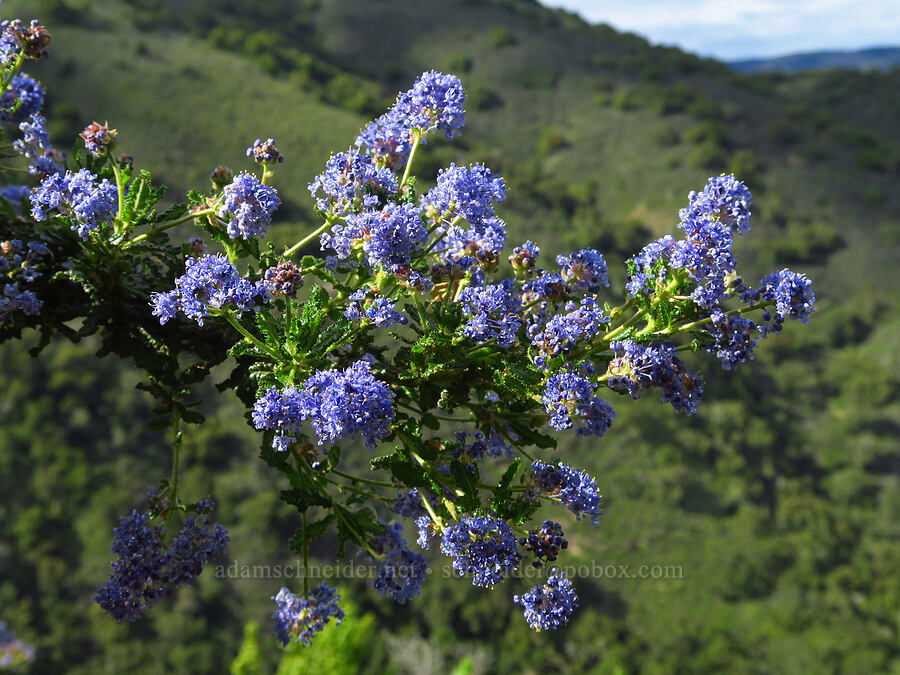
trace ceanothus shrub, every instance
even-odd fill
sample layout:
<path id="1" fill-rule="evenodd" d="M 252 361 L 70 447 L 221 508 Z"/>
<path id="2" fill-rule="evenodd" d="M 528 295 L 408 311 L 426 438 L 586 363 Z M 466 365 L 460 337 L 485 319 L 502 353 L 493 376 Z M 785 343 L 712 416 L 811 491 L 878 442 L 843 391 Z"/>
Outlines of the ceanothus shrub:
<path id="1" fill-rule="evenodd" d="M 298 529 L 288 546 L 307 558 L 310 542 L 332 531 L 342 556 L 349 543 L 378 564 L 373 590 L 400 603 L 412 602 L 426 578 L 428 559 L 406 543 L 403 519 L 418 533 L 415 547 L 438 549 L 474 586 L 495 588 L 530 564 L 538 569 L 564 555 L 569 541 L 558 522 L 535 518 L 541 506 L 567 508 L 584 526 L 598 524 L 602 482 L 553 454 L 553 431 L 596 437 L 615 432 L 614 404 L 650 394 L 687 416 L 696 412 L 704 393 L 702 380 L 681 357 L 687 352 L 707 352 L 729 370 L 752 360 L 759 340 L 779 333 L 787 319 L 807 324 L 816 301 L 808 278 L 788 270 L 776 271 L 754 286 L 739 276 L 733 241 L 750 230 L 751 193 L 734 175 L 716 176 L 689 197 L 679 216 L 679 232 L 650 243 L 628 260 L 623 301 L 609 290 L 608 264 L 599 250 L 582 249 L 545 262 L 535 241 L 507 247 L 509 235 L 498 208 L 508 192 L 504 179 L 482 164 L 452 165 L 438 172 L 433 189 L 421 193 L 413 173 L 417 154 L 436 133 L 452 139 L 465 125 L 465 92 L 458 78 L 432 71 L 422 74 L 389 111 L 363 129 L 350 149 L 335 153 L 309 185 L 321 225 L 286 249 L 263 241 L 282 199 L 268 181 L 284 158 L 273 139 L 252 142 L 247 171 L 215 167 L 208 191 L 188 193 L 188 203 L 156 211 L 163 190 L 128 157 L 116 155 L 119 132 L 94 122 L 83 131 L 84 149 L 67 158 L 52 147 L 41 110 L 45 91 L 20 70 L 27 60 L 45 55 L 50 35 L 41 25 L 6 21 L 0 30 L 0 125 L 31 177 L 26 185 L 5 185 L 0 192 L 0 339 L 17 339 L 25 328 L 76 339 L 98 332 L 105 351 L 131 358 L 145 373 L 142 386 L 157 401 L 155 427 L 173 433 L 172 474 L 116 527 L 111 575 L 95 599 L 117 621 L 136 621 L 154 604 L 193 580 L 230 540 L 224 527 L 209 520 L 212 504 L 206 497 L 186 504 L 179 469 L 185 425 L 202 423 L 191 388 L 231 356 L 234 370 L 220 385 L 245 402 L 248 422 L 261 432 L 262 459 L 285 477 L 282 499 L 298 511 Z M 276 594 L 275 633 L 280 642 L 310 643 L 327 622 L 344 618 L 335 587 L 304 586 Z M 513 598 L 536 631 L 565 626 L 578 604 L 574 582 L 550 568 L 543 582 Z M 204 232 L 182 244 L 170 241 L 167 231 L 190 222 Z"/>

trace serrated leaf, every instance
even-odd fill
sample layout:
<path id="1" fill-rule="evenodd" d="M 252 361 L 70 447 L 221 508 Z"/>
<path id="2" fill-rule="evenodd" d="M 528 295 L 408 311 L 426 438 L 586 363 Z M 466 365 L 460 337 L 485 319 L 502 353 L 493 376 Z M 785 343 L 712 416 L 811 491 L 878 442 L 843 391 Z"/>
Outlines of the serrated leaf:
<path id="1" fill-rule="evenodd" d="M 334 514 L 329 514 L 320 520 L 311 523 L 307 523 L 305 528 L 301 527 L 297 529 L 289 541 L 289 546 L 292 551 L 296 553 L 302 553 L 304 549 L 304 541 L 311 542 L 324 534 L 330 525 L 335 519 Z"/>
<path id="2" fill-rule="evenodd" d="M 427 487 L 429 483 L 425 476 L 425 473 L 421 466 L 412 464 L 408 462 L 392 462 L 389 466 L 391 472 L 395 478 L 408 487 Z"/>
<path id="3" fill-rule="evenodd" d="M 401 453 L 396 451 L 388 455 L 379 456 L 371 459 L 370 462 L 370 466 L 373 471 L 387 469 L 389 469 L 392 463 L 400 461 L 405 461 L 406 457 Z"/>
<path id="4" fill-rule="evenodd" d="M 289 490 L 282 490 L 280 494 L 281 500 L 287 503 L 297 507 L 299 511 L 304 511 L 311 506 L 331 506 L 333 502 L 331 498 L 315 490 L 297 488 L 293 488 Z"/>

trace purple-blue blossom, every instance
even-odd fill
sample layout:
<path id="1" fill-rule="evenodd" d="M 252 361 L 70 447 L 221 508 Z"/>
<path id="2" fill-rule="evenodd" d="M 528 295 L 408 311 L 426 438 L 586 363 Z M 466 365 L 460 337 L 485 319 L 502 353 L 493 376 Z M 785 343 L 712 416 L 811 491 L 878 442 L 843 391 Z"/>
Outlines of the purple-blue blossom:
<path id="1" fill-rule="evenodd" d="M 433 70 L 424 73 L 418 77 L 412 88 L 399 96 L 395 106 L 403 117 L 404 125 L 419 132 L 423 138 L 433 131 L 442 131 L 447 139 L 451 139 L 464 124 L 465 111 L 463 107 L 466 96 L 460 80 L 456 76 L 444 74 Z"/>
<path id="2" fill-rule="evenodd" d="M 427 516 L 427 512 L 422 503 L 419 490 L 416 488 L 405 490 L 398 491 L 397 495 L 392 503 L 391 508 L 393 512 L 400 516 L 413 519 L 417 519 L 423 516 Z"/>
<path id="3" fill-rule="evenodd" d="M 493 174 L 490 169 L 480 163 L 468 166 L 458 166 L 451 162 L 449 167 L 440 171 L 437 177 L 437 184 L 422 199 L 423 208 L 432 218 L 451 218 L 460 216 L 472 225 L 478 225 L 495 216 L 494 203 L 505 200 L 506 186 L 502 178 Z"/>
<path id="4" fill-rule="evenodd" d="M 84 141 L 86 149 L 94 155 L 99 157 L 106 154 L 115 143 L 117 135 L 117 129 L 109 129 L 108 123 L 100 124 L 97 122 L 93 122 L 82 131 L 80 136 Z"/>
<path id="5" fill-rule="evenodd" d="M 443 535 L 440 550 L 446 555 L 454 558 L 453 569 L 461 576 L 471 573 L 474 586 L 490 587 L 502 581 L 505 575 L 517 567 L 521 559 L 515 536 L 506 521 L 487 516 L 465 517 L 457 524 L 446 529 Z"/>
<path id="6" fill-rule="evenodd" d="M 463 328 L 463 333 L 478 343 L 483 343 L 494 339 L 502 347 L 509 347 L 516 342 L 516 334 L 522 323 L 522 307 L 520 298 L 515 292 L 513 282 L 507 279 L 498 284 L 478 288 L 466 287 L 459 296 L 467 322 Z"/>
<path id="7" fill-rule="evenodd" d="M 404 604 L 419 594 L 421 585 L 425 578 L 429 565 L 426 559 L 420 554 L 410 551 L 403 535 L 403 525 L 398 522 L 388 523 L 386 533 L 375 538 L 372 549 L 383 556 L 373 581 L 373 586 L 380 596 L 388 595 L 400 604 Z"/>
<path id="8" fill-rule="evenodd" d="M 607 266 L 601 253 L 593 249 L 584 248 L 579 251 L 568 256 L 558 255 L 556 261 L 561 268 L 560 272 L 561 276 L 571 290 L 583 293 L 598 293 L 601 287 L 609 287 L 609 282 Z"/>
<path id="9" fill-rule="evenodd" d="M 345 615 L 344 611 L 337 605 L 340 598 L 336 588 L 330 587 L 322 581 L 317 587 L 310 589 L 305 597 L 297 596 L 284 587 L 272 599 L 276 604 L 276 610 L 273 616 L 275 623 L 275 633 L 279 642 L 284 646 L 293 640 L 305 646 L 309 645 L 313 639 L 333 617 L 336 625 L 340 625 Z"/>
<path id="10" fill-rule="evenodd" d="M 569 619 L 578 605 L 578 598 L 571 581 L 566 577 L 564 571 L 550 576 L 544 584 L 537 584 L 522 596 L 514 595 L 514 602 L 524 607 L 524 616 L 529 625 L 537 631 L 556 629 L 568 623 Z"/>
<path id="11" fill-rule="evenodd" d="M 20 73 L 13 77 L 6 91 L 0 95 L 0 124 L 6 125 L 17 126 L 31 116 L 40 112 L 44 103 L 45 91 L 39 83 L 28 75 Z M 14 112 L 10 112 L 18 101 L 22 101 Z"/>
<path id="12" fill-rule="evenodd" d="M 634 398 L 639 398 L 645 388 L 657 387 L 661 390 L 660 403 L 671 403 L 675 409 L 689 415 L 695 413 L 703 396 L 702 379 L 688 370 L 677 354 L 677 349 L 670 344 L 656 345 L 642 345 L 630 340 L 609 344 L 617 355 L 609 362 L 607 384 L 612 389 L 626 392 Z"/>
<path id="13" fill-rule="evenodd" d="M 689 205 L 680 213 L 682 221 L 701 217 L 716 219 L 728 225 L 733 234 L 741 235 L 750 229 L 752 195 L 749 189 L 733 175 L 722 174 L 716 177 L 711 177 L 701 192 L 692 191 L 689 195 Z"/>
<path id="14" fill-rule="evenodd" d="M 375 378 L 367 361 L 360 360 L 343 370 L 319 370 L 305 381 L 294 405 L 288 412 L 299 414 L 300 419 L 308 419 L 319 439 L 319 445 L 343 438 L 362 437 L 371 450 L 389 433 L 394 414 L 393 401 L 394 395 L 386 385 Z M 262 428 L 258 422 L 256 428 Z"/>
<path id="15" fill-rule="evenodd" d="M 4 284 L 2 294 L 0 294 L 0 324 L 6 321 L 13 312 L 20 311 L 26 316 L 35 316 L 39 314 L 44 302 L 39 299 L 33 291 L 25 289 L 20 289 L 18 283 L 8 283 Z"/>
<path id="16" fill-rule="evenodd" d="M 215 254 L 196 259 L 188 258 L 185 263 L 185 274 L 175 279 L 175 289 L 167 293 L 155 293 L 150 296 L 154 315 L 164 324 L 175 316 L 178 310 L 201 325 L 212 309 L 232 309 L 238 314 L 255 309 L 258 302 L 266 302 L 268 298 L 265 282 L 253 282 L 240 276 L 237 270 L 223 254 Z"/>
<path id="17" fill-rule="evenodd" d="M 783 319 L 789 318 L 806 324 L 815 310 L 815 295 L 812 289 L 812 282 L 806 275 L 793 272 L 787 268 L 769 275 L 760 282 L 759 294 L 763 300 L 775 303 L 775 314 Z"/>
<path id="18" fill-rule="evenodd" d="M 270 267 L 264 272 L 264 280 L 268 287 L 270 293 L 274 296 L 287 296 L 291 298 L 296 297 L 297 290 L 302 287 L 304 283 L 301 270 L 290 261 L 283 260 L 278 262 L 276 266 Z"/>
<path id="19" fill-rule="evenodd" d="M 448 264 L 453 264 L 468 258 L 485 268 L 491 270 L 495 268 L 506 242 L 506 225 L 500 218 L 492 217 L 466 229 L 457 225 L 448 228 L 438 246 L 442 250 L 441 257 Z"/>
<path id="20" fill-rule="evenodd" d="M 527 537 L 520 538 L 519 542 L 523 549 L 531 553 L 534 559 L 532 565 L 536 568 L 540 568 L 546 563 L 556 561 L 560 551 L 568 548 L 568 542 L 564 535 L 561 524 L 546 519 L 541 527 L 529 531 Z"/>
<path id="21" fill-rule="evenodd" d="M 397 324 L 405 324 L 409 321 L 406 316 L 395 309 L 395 304 L 386 298 L 377 296 L 375 289 L 361 288 L 348 297 L 348 305 L 343 316 L 352 321 L 363 321 L 368 322 L 380 328 L 392 327 Z"/>
<path id="22" fill-rule="evenodd" d="M 723 369 L 730 370 L 735 366 L 746 361 L 754 358 L 754 350 L 757 344 L 759 335 L 757 324 L 748 318 L 737 315 L 728 315 L 722 311 L 717 309 L 710 313 L 711 324 L 708 329 L 713 338 L 713 342 L 706 346 L 706 350 L 720 359 Z"/>
<path id="23" fill-rule="evenodd" d="M 188 518 L 172 540 L 165 540 L 165 531 L 162 525 L 152 525 L 148 514 L 135 511 L 123 517 L 114 531 L 114 542 L 112 550 L 119 558 L 111 564 L 112 572 L 109 580 L 101 586 L 95 598 L 96 602 L 118 622 L 138 620 L 144 612 L 163 598 L 172 594 L 179 586 L 191 583 L 200 573 L 204 564 L 224 551 L 229 541 L 228 533 L 221 525 L 213 524 L 202 514 L 212 505 L 207 502 L 195 517 Z"/>
<path id="24" fill-rule="evenodd" d="M 541 353 L 535 360 L 539 367 L 544 367 L 544 358 L 568 354 L 579 341 L 587 340 L 600 333 L 601 329 L 610 320 L 594 297 L 581 298 L 577 306 L 570 302 L 567 313 L 552 316 L 543 327 L 536 323 L 530 325 L 528 331 L 531 342 Z"/>
<path id="25" fill-rule="evenodd" d="M 220 207 L 218 215 L 223 219 L 230 216 L 226 226 L 228 237 L 248 239 L 254 236 L 264 237 L 269 228 L 273 212 L 280 206 L 281 201 L 273 187 L 262 184 L 254 175 L 247 173 L 240 173 L 224 189 L 225 203 Z"/>
<path id="26" fill-rule="evenodd" d="M 102 223 L 110 221 L 116 214 L 118 207 L 117 187 L 106 179 L 100 180 L 85 168 L 76 172 L 58 173 L 47 177 L 31 194 L 32 215 L 37 222 L 46 220 L 51 211 L 57 211 L 70 217 L 75 222 L 70 226 L 83 239 L 87 239 L 91 231 L 97 229 Z"/>
<path id="27" fill-rule="evenodd" d="M 394 274 L 408 267 L 412 256 L 427 238 L 427 233 L 416 206 L 408 203 L 398 204 L 390 203 L 381 210 L 370 210 L 347 216 L 344 224 L 335 224 L 330 233 L 323 234 L 321 238 L 323 249 L 329 247 L 335 250 L 339 259 L 348 259 L 357 249 L 363 252 L 370 267 L 381 267 Z"/>
<path id="28" fill-rule="evenodd" d="M 464 124 L 465 111 L 463 107 L 465 99 L 465 92 L 458 78 L 433 71 L 424 73 L 417 79 L 412 88 L 399 94 L 393 107 L 386 113 L 366 126 L 356 138 L 356 146 L 365 146 L 369 152 L 389 167 L 397 171 L 410 152 L 414 132 L 423 144 L 433 131 L 442 131 L 447 139 L 451 139 Z"/>
<path id="29" fill-rule="evenodd" d="M 0 669 L 10 669 L 14 671 L 23 664 L 32 662 L 35 657 L 35 651 L 33 646 L 17 638 L 4 621 L 0 621 Z"/>
<path id="30" fill-rule="evenodd" d="M 355 143 L 359 147 L 365 146 L 369 153 L 391 169 L 397 171 L 408 156 L 411 148 L 411 129 L 406 126 L 402 113 L 395 107 L 367 125 L 356 138 Z"/>
<path id="31" fill-rule="evenodd" d="M 255 403 L 251 418 L 257 430 L 270 430 L 275 432 L 272 447 L 279 451 L 285 451 L 291 443 L 295 442 L 295 436 L 299 433 L 302 421 L 301 395 L 296 387 L 289 386 L 281 390 L 271 386 Z"/>
<path id="32" fill-rule="evenodd" d="M 541 401 L 550 417 L 548 423 L 557 430 L 569 429 L 574 426 L 573 416 L 582 423 L 576 431 L 578 436 L 594 435 L 601 436 L 607 431 L 615 416 L 615 412 L 605 401 L 594 396 L 594 390 L 589 380 L 581 375 L 570 371 L 561 371 L 548 378 Z"/>
<path id="33" fill-rule="evenodd" d="M 396 177 L 389 169 L 378 167 L 370 156 L 360 153 L 357 149 L 350 150 L 332 155 L 326 164 L 325 171 L 317 176 L 308 186 L 310 192 L 315 199 L 319 210 L 334 217 L 377 207 L 385 202 L 386 198 L 395 194 L 398 186 Z"/>
<path id="34" fill-rule="evenodd" d="M 24 134 L 22 138 L 15 141 L 13 145 L 14 149 L 21 155 L 32 160 L 42 157 L 45 150 L 50 146 L 49 137 L 49 132 L 46 127 L 46 120 L 43 115 L 37 114 L 33 114 L 26 120 L 19 124 L 19 130 Z"/>
<path id="35" fill-rule="evenodd" d="M 263 165 L 275 163 L 283 163 L 284 157 L 279 151 L 275 144 L 274 139 L 270 138 L 264 142 L 260 139 L 256 139 L 251 147 L 247 148 L 246 155 L 253 158 L 256 163 Z"/>
<path id="36" fill-rule="evenodd" d="M 575 515 L 577 520 L 590 517 L 592 525 L 598 524 L 600 495 L 596 480 L 585 471 L 572 468 L 560 461 L 556 466 L 537 460 L 532 463 L 532 480 L 540 492 L 553 499 L 557 499 Z"/>

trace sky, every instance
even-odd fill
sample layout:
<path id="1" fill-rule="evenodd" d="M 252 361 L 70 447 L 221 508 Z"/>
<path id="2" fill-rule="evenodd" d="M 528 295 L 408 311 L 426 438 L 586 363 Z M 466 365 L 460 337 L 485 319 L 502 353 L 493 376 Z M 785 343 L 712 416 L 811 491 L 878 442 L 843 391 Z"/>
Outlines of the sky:
<path id="1" fill-rule="evenodd" d="M 900 0 L 541 0 L 547 5 L 577 12 L 590 21 L 607 23 L 618 29 L 640 34 L 657 44 L 676 45 L 688 51 L 725 60 L 773 56 L 799 52 L 840 49 L 856 49 L 873 46 L 900 45 Z"/>

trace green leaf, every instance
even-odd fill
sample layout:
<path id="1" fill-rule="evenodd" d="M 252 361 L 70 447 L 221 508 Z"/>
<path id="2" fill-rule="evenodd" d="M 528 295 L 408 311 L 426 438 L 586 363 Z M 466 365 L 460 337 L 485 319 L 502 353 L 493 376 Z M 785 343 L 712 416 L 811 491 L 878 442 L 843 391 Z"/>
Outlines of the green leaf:
<path id="1" fill-rule="evenodd" d="M 451 474 L 453 477 L 457 488 L 463 491 L 464 495 L 457 498 L 457 503 L 466 510 L 472 511 L 479 508 L 481 505 L 478 492 L 479 474 L 477 466 L 473 464 L 474 470 L 472 471 L 468 470 L 464 464 L 458 461 L 451 462 Z"/>
<path id="2" fill-rule="evenodd" d="M 370 466 L 373 471 L 389 469 L 392 463 L 397 462 L 401 462 L 406 460 L 406 456 L 400 452 L 395 450 L 396 451 L 388 455 L 379 456 L 371 459 L 370 462 Z"/>
<path id="3" fill-rule="evenodd" d="M 425 475 L 425 472 L 419 464 L 414 465 L 408 462 L 392 462 L 389 467 L 394 477 L 402 483 L 409 487 L 425 487 L 430 484 Z"/>
<path id="4" fill-rule="evenodd" d="M 517 457 L 514 460 L 506 470 L 498 483 L 497 487 L 501 489 L 507 488 L 511 482 L 519 468 L 522 461 Z"/>
<path id="5" fill-rule="evenodd" d="M 299 527 L 289 541 L 290 550 L 297 553 L 302 553 L 304 549 L 304 540 L 311 542 L 324 534 L 330 525 L 335 519 L 334 514 L 329 514 L 320 520 L 311 523 L 307 523 L 306 528 Z"/>
<path id="6" fill-rule="evenodd" d="M 311 506 L 332 506 L 332 499 L 328 496 L 314 490 L 294 488 L 289 490 L 284 490 L 280 492 L 280 499 L 286 503 L 296 506 L 300 511 L 304 511 Z"/>
<path id="7" fill-rule="evenodd" d="M 203 424 L 205 420 L 204 415 L 194 410 L 186 409 L 181 412 L 181 416 L 184 421 L 189 424 Z"/>

